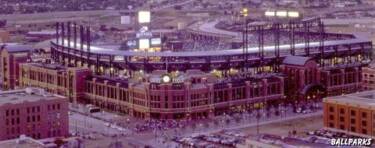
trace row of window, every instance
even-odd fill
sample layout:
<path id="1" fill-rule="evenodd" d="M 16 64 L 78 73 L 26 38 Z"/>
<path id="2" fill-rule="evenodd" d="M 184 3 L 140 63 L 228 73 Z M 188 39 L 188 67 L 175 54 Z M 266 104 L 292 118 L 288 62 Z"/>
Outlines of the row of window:
<path id="1" fill-rule="evenodd" d="M 20 110 L 18 109 L 8 109 L 8 111 L 7 109 L 5 113 L 7 117 L 9 116 L 20 115 Z"/>
<path id="2" fill-rule="evenodd" d="M 354 110 L 350 110 L 350 116 L 348 120 L 350 121 L 349 127 L 348 127 L 351 132 L 359 132 L 363 134 L 367 134 L 369 133 L 367 129 L 368 127 L 368 123 L 372 121 L 367 120 L 369 116 L 368 114 L 370 113 L 366 112 L 361 112 Z M 345 108 L 339 108 L 338 111 L 339 112 L 338 116 L 339 122 L 338 121 L 339 126 L 338 128 L 342 130 L 347 130 L 345 124 L 345 119 L 346 112 Z M 332 128 L 335 128 L 335 124 L 334 126 L 335 120 L 335 116 L 334 116 L 336 108 L 332 106 L 329 106 L 329 115 L 328 126 Z M 361 127 L 360 131 L 357 131 L 357 127 L 355 123 L 360 122 Z M 375 128 L 375 120 L 374 121 L 373 119 L 373 124 L 371 129 Z M 358 116 L 360 116 L 360 120 L 358 122 L 357 120 Z M 375 119 L 375 115 L 374 113 L 373 118 Z"/>

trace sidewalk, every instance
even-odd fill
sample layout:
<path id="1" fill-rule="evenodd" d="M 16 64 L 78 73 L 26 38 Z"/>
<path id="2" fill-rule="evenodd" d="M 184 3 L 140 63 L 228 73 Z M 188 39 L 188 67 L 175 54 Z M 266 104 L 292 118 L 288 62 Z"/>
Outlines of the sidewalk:
<path id="1" fill-rule="evenodd" d="M 301 118 L 305 118 L 322 115 L 323 111 L 319 111 L 317 112 L 308 114 L 304 114 L 292 116 L 290 116 L 280 119 L 269 120 L 263 121 L 259 121 L 259 124 L 256 123 L 256 119 L 254 124 L 254 122 L 253 122 L 246 124 L 234 127 L 225 127 L 221 129 L 214 129 L 209 131 L 199 132 L 195 132 L 187 135 L 198 134 L 207 134 L 219 132 L 223 130 L 234 130 L 243 128 L 254 127 L 258 125 L 260 125 L 259 126 L 273 123 L 282 122 L 295 119 Z M 186 134 L 185 135 L 186 137 Z"/>

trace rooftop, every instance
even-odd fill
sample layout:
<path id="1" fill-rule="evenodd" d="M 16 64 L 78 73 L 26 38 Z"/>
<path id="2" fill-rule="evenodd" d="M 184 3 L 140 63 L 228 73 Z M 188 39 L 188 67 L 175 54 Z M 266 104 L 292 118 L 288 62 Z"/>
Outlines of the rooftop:
<path id="1" fill-rule="evenodd" d="M 345 95 L 330 97 L 325 98 L 324 101 L 325 102 L 340 104 L 346 105 L 357 106 L 363 108 L 375 109 L 375 90 L 370 90 L 372 91 L 367 91 L 356 93 Z"/>
<path id="2" fill-rule="evenodd" d="M 1 141 L 0 142 L 1 147 L 11 148 L 15 147 L 13 148 L 42 148 L 47 147 L 46 145 L 36 140 L 29 137 L 23 136 L 21 134 L 20 138 L 14 139 L 9 140 Z"/>
<path id="3" fill-rule="evenodd" d="M 64 98 L 64 97 L 51 94 L 50 94 L 46 92 L 42 89 L 34 88 L 25 88 L 27 89 L 16 90 L 0 92 L 0 107 L 1 105 L 10 104 L 19 104 L 25 102 L 34 102 L 42 100 L 51 100 Z"/>
<path id="4" fill-rule="evenodd" d="M 296 56 L 288 56 L 284 59 L 283 64 L 296 65 L 302 66 L 306 64 L 305 63 L 311 59 L 310 57 Z"/>
<path id="5" fill-rule="evenodd" d="M 33 50 L 33 47 L 30 45 L 21 44 L 15 43 L 1 43 L 0 45 L 0 49 L 4 49 L 3 48 L 7 50 L 7 51 L 12 53 L 17 52 L 30 52 L 28 51 Z"/>
<path id="6" fill-rule="evenodd" d="M 60 64 L 54 63 L 47 63 L 39 62 L 35 62 L 33 63 L 23 63 L 21 64 L 29 65 L 37 67 L 45 68 L 46 69 L 53 70 L 64 71 L 68 69 L 72 69 L 81 70 L 86 69 L 88 68 L 80 67 L 73 67 L 65 66 Z"/>
<path id="7" fill-rule="evenodd" d="M 49 69 L 54 70 L 64 70 L 67 68 L 59 64 L 52 64 L 38 63 L 24 63 L 26 64 L 35 66 Z"/>

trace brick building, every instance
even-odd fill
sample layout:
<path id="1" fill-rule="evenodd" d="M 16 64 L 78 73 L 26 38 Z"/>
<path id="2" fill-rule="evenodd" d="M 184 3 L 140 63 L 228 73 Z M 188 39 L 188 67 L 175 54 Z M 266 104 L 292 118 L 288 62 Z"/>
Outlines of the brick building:
<path id="1" fill-rule="evenodd" d="M 38 139 L 44 138 L 64 136 L 68 136 L 68 101 L 63 97 L 49 94 L 40 89 L 26 88 L 28 89 L 0 92 L 0 117 L 3 122 L 0 122 L 0 140 L 13 139 L 18 137 L 21 135 L 26 135 Z"/>
<path id="2" fill-rule="evenodd" d="M 1 45 L 0 43 L 0 83 L 2 88 L 6 90 L 16 88 L 16 85 L 17 87 L 19 83 L 18 77 L 19 79 L 19 64 L 22 63 L 27 62 L 30 56 L 30 54 L 32 50 L 32 46 L 27 45 L 13 44 L 7 44 Z"/>
<path id="3" fill-rule="evenodd" d="M 337 67 L 325 67 L 321 66 L 314 60 L 310 57 L 290 56 L 285 58 L 281 67 L 282 71 L 286 76 L 285 78 L 286 88 L 285 92 L 289 100 L 296 100 L 304 102 L 315 101 L 321 101 L 322 97 L 327 95 L 330 96 L 339 95 L 356 92 L 360 89 L 361 85 L 361 68 L 357 67 L 349 67 L 345 68 Z"/>
<path id="4" fill-rule="evenodd" d="M 336 131 L 348 133 L 359 136 L 369 137 L 374 138 L 375 136 L 375 91 L 366 91 L 363 92 L 345 95 L 325 98 L 323 101 L 324 105 L 324 116 L 323 114 L 324 122 L 324 127 L 331 130 Z"/>
<path id="5" fill-rule="evenodd" d="M 57 64 L 31 63 L 22 63 L 20 66 L 20 75 L 19 81 L 20 81 L 19 85 L 22 87 L 27 87 L 31 86 L 43 88 L 49 92 L 61 95 L 67 96 L 71 102 L 75 102 L 79 101 L 79 99 L 83 97 L 85 89 L 85 81 L 87 76 L 91 74 L 90 70 L 86 68 L 72 67 L 67 67 L 61 66 Z"/>

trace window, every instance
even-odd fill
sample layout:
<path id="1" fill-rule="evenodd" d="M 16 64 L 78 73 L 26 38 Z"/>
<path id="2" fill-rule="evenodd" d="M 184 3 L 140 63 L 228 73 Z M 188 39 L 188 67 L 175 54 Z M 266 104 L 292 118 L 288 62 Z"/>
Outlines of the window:
<path id="1" fill-rule="evenodd" d="M 346 113 L 345 112 L 345 111 L 342 107 L 340 110 L 341 115 L 342 114 Z"/>
<path id="2" fill-rule="evenodd" d="M 351 124 L 355 124 L 356 120 L 355 122 L 355 119 L 351 119 Z"/>
<path id="3" fill-rule="evenodd" d="M 354 132 L 356 131 L 356 128 L 355 127 L 351 127 L 351 131 Z"/>
<path id="4" fill-rule="evenodd" d="M 367 130 L 366 129 L 362 129 L 362 133 L 365 134 L 367 134 Z"/>
<path id="5" fill-rule="evenodd" d="M 367 113 L 366 112 L 362 112 L 362 118 L 367 118 Z"/>
<path id="6" fill-rule="evenodd" d="M 367 122 L 366 121 L 362 121 L 362 126 L 367 126 Z"/>
<path id="7" fill-rule="evenodd" d="M 356 115 L 356 111 L 352 110 L 351 111 L 351 115 L 354 116 Z"/>
<path id="8" fill-rule="evenodd" d="M 329 118 L 330 120 L 334 120 L 334 116 L 332 115 L 330 115 Z"/>
<path id="9" fill-rule="evenodd" d="M 334 112 L 334 107 L 330 106 L 332 107 L 329 107 L 329 111 L 332 112 Z"/>
<path id="10" fill-rule="evenodd" d="M 342 123 L 340 126 L 341 131 L 342 130 L 346 129 L 345 128 L 345 127 Z"/>

